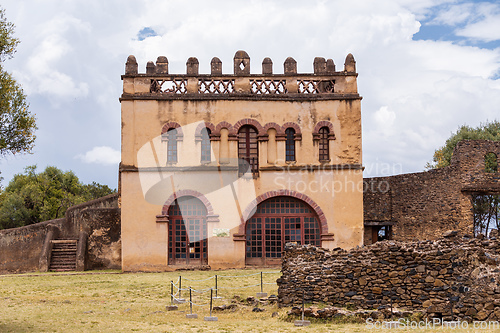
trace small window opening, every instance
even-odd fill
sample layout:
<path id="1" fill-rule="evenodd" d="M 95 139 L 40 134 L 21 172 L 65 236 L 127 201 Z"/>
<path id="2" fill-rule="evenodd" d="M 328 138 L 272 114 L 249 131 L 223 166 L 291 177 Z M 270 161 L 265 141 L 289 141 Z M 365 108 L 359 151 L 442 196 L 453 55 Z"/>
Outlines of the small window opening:
<path id="1" fill-rule="evenodd" d="M 494 173 L 498 172 L 498 164 L 497 155 L 493 153 L 489 152 L 491 153 L 486 154 L 484 160 L 485 158 L 485 172 L 490 173 Z"/>

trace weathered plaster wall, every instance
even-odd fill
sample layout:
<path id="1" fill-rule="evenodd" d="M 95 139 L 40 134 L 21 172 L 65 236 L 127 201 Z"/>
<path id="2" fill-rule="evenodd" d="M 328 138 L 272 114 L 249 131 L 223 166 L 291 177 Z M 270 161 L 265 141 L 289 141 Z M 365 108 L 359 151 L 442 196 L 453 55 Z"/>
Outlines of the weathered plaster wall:
<path id="1" fill-rule="evenodd" d="M 55 239 L 78 239 L 80 231 L 84 231 L 88 234 L 86 269 L 99 269 L 103 268 L 116 269 L 121 267 L 120 230 L 120 210 L 118 206 L 118 193 L 101 198 L 69 208 L 64 218 L 39 223 L 19 228 L 0 230 L 0 273 L 15 273 L 35 271 L 39 270 L 39 262 L 44 242 L 50 225 L 57 227 L 52 229 L 56 231 Z"/>
<path id="2" fill-rule="evenodd" d="M 37 271 L 44 241 L 50 225 L 54 225 L 61 229 L 66 219 L 62 219 L 52 220 L 39 223 L 18 228 L 0 230 L 0 273 L 19 273 L 33 271 Z"/>
<path id="3" fill-rule="evenodd" d="M 172 193 L 165 190 L 174 187 L 176 191 L 190 187 L 174 178 L 182 174 L 192 179 L 200 175 L 206 175 L 192 189 L 202 192 L 210 203 L 217 218 L 208 222 L 208 236 L 216 228 L 230 229 L 229 237 L 210 237 L 208 241 L 208 261 L 212 268 L 245 267 L 245 217 L 239 216 L 255 198 L 276 191 L 287 190 L 303 193 L 326 215 L 326 224 L 322 231 L 323 246 L 330 248 L 338 246 L 349 248 L 363 244 L 362 199 L 361 97 L 357 93 L 354 59 L 350 56 L 344 71 L 316 74 L 299 74 L 250 76 L 246 75 L 225 77 L 201 75 L 188 62 L 188 70 L 193 76 L 178 75 L 179 80 L 186 80 L 186 93 L 159 93 L 152 90 L 152 81 L 171 80 L 174 76 L 166 75 L 165 68 L 150 62 L 147 74 L 138 74 L 135 58 L 129 57 L 123 78 L 122 113 L 122 145 L 121 180 L 123 270 L 169 270 L 167 241 L 168 217 L 158 223 L 156 215 L 161 214 L 164 203 Z M 227 162 L 236 161 L 238 156 L 237 128 L 245 124 L 252 124 L 258 130 L 259 178 L 239 179 L 232 186 L 200 190 L 203 184 L 219 178 L 218 167 L 232 167 Z M 201 122 L 213 127 L 211 141 L 213 163 L 200 172 L 192 168 L 200 165 L 200 142 L 195 140 L 195 130 Z M 252 94 L 250 90 L 250 78 L 272 80 L 286 80 L 288 92 L 284 95 Z M 174 123 L 182 127 L 183 137 L 177 141 L 178 163 L 167 163 L 167 141 L 161 138 L 163 127 Z M 298 94 L 297 85 L 300 80 L 335 80 L 335 93 Z M 199 80 L 212 80 L 216 81 L 224 79 L 234 80 L 234 94 L 199 93 Z M 318 128 L 328 125 L 330 129 L 330 161 L 319 162 Z M 284 130 L 290 126 L 296 129 L 296 162 L 285 162 Z"/>

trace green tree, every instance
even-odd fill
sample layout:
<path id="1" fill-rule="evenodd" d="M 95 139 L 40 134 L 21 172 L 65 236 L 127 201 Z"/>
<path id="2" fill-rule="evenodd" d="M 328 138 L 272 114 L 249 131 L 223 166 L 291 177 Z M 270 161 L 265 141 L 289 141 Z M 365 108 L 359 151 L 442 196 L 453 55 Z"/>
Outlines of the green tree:
<path id="1" fill-rule="evenodd" d="M 107 186 L 94 182 L 90 184 L 82 184 L 76 175 L 71 171 L 64 172 L 57 168 L 52 166 L 47 167 L 43 172 L 37 173 L 36 166 L 28 166 L 23 174 L 16 174 L 5 189 L 0 195 L 0 229 L 19 227 L 48 220 L 64 217 L 65 212 L 69 207 L 116 192 Z"/>
<path id="2" fill-rule="evenodd" d="M 8 154 L 30 153 L 34 145 L 35 139 L 34 133 L 36 129 L 35 117 L 29 112 L 26 96 L 21 87 L 9 73 L 4 70 L 3 64 L 6 59 L 12 58 L 16 50 L 19 40 L 13 37 L 14 29 L 14 25 L 6 19 L 4 9 L 0 7 L 0 155 L 4 156 Z"/>
<path id="3" fill-rule="evenodd" d="M 432 169 L 445 167 L 450 165 L 454 149 L 458 142 L 465 140 L 483 140 L 500 141 L 500 121 L 482 123 L 476 129 L 466 125 L 461 126 L 446 142 L 444 146 L 435 151 L 432 162 L 426 165 L 426 169 Z M 471 200 L 473 206 L 474 218 L 474 234 L 486 234 L 493 228 L 500 229 L 500 195 L 496 195 L 489 193 L 472 193 Z M 494 153 L 485 155 L 485 171 L 491 173 L 498 172 L 497 157 Z"/>
<path id="4" fill-rule="evenodd" d="M 466 125 L 463 125 L 445 141 L 445 145 L 434 152 L 433 161 L 426 164 L 426 169 L 432 169 L 445 167 L 450 165 L 453 152 L 457 143 L 463 140 L 483 140 L 500 141 L 500 122 L 497 120 L 480 124 L 476 129 Z M 491 162 L 487 160 L 486 164 L 487 169 Z"/>

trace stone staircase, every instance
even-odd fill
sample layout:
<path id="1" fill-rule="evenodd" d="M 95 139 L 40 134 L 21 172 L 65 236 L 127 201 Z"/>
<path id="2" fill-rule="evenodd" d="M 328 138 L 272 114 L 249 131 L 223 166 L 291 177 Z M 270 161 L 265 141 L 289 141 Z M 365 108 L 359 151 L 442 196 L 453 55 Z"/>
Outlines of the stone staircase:
<path id="1" fill-rule="evenodd" d="M 49 271 L 76 271 L 77 242 L 79 242 L 75 239 L 70 239 L 68 240 L 51 240 L 52 247 L 50 263 L 49 267 Z"/>

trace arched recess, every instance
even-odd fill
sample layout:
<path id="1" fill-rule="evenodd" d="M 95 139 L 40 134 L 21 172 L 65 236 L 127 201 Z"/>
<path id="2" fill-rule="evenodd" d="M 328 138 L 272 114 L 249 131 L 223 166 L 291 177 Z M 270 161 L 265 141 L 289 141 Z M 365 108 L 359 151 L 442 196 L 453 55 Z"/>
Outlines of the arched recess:
<path id="1" fill-rule="evenodd" d="M 309 197 L 302 193 L 291 190 L 283 189 L 280 190 L 270 191 L 260 195 L 249 204 L 246 208 L 243 213 L 243 221 L 247 221 L 255 212 L 258 205 L 259 204 L 267 199 L 279 196 L 287 196 L 295 198 L 303 201 L 306 203 L 314 210 L 318 217 L 320 225 L 322 235 L 329 235 L 328 224 L 324 213 L 320 207 Z M 245 223 L 241 223 L 239 227 L 239 234 L 242 235 L 245 233 Z"/>
<path id="2" fill-rule="evenodd" d="M 293 128 L 295 131 L 295 141 L 300 140 L 302 139 L 302 135 L 300 127 L 298 124 L 292 122 L 288 122 L 282 125 L 283 134 L 288 128 Z"/>
<path id="3" fill-rule="evenodd" d="M 220 133 L 221 129 L 226 128 L 228 131 L 230 135 L 235 135 L 234 127 L 230 123 L 226 121 L 221 121 L 223 122 L 218 123 L 213 134 L 220 137 Z"/>
<path id="4" fill-rule="evenodd" d="M 200 141 L 202 140 L 202 131 L 205 127 L 206 128 L 209 130 L 210 134 L 210 139 L 212 140 L 214 133 L 215 135 L 216 129 L 216 128 L 212 123 L 208 122 L 201 122 L 197 127 L 195 131 L 195 140 Z"/>
<path id="5" fill-rule="evenodd" d="M 190 196 L 194 197 L 198 199 L 205 205 L 207 212 L 207 217 L 210 222 L 219 222 L 218 215 L 215 215 L 211 204 L 207 198 L 201 193 L 197 191 L 191 190 L 179 190 L 171 195 L 165 202 L 162 208 L 161 215 L 157 215 L 157 222 L 168 222 L 168 210 L 170 205 L 178 198 L 185 196 Z"/>
<path id="6" fill-rule="evenodd" d="M 249 218 L 245 224 L 245 259 L 246 265 L 264 266 L 281 264 L 281 255 L 286 243 L 293 242 L 300 244 L 310 244 L 316 246 L 321 246 L 321 228 L 318 215 L 312 207 L 304 201 L 290 196 L 276 196 L 265 200 L 258 204 L 255 213 Z"/>
<path id="7" fill-rule="evenodd" d="M 313 139 L 315 140 L 319 140 L 320 136 L 319 131 L 322 127 L 328 127 L 329 131 L 328 139 L 331 140 L 335 140 L 335 136 L 334 132 L 333 125 L 330 121 L 319 121 L 315 126 L 313 132 Z"/>
<path id="8" fill-rule="evenodd" d="M 283 135 L 284 133 L 281 126 L 278 124 L 274 122 L 266 123 L 263 129 L 264 133 L 267 134 L 269 129 L 275 129 L 277 135 Z"/>
<path id="9" fill-rule="evenodd" d="M 263 127 L 262 126 L 257 120 L 248 118 L 247 118 L 239 120 L 237 123 L 234 124 L 234 133 L 238 133 L 241 127 L 245 125 L 249 125 L 253 126 L 257 130 L 257 134 L 260 136 L 265 136 L 266 134 Z"/>
<path id="10" fill-rule="evenodd" d="M 161 131 L 162 139 L 166 138 L 166 135 L 165 135 L 168 131 L 172 129 L 176 129 L 177 131 L 177 139 L 178 141 L 182 141 L 183 139 L 183 135 L 182 126 L 176 122 L 169 122 L 165 124 L 164 124 Z"/>

